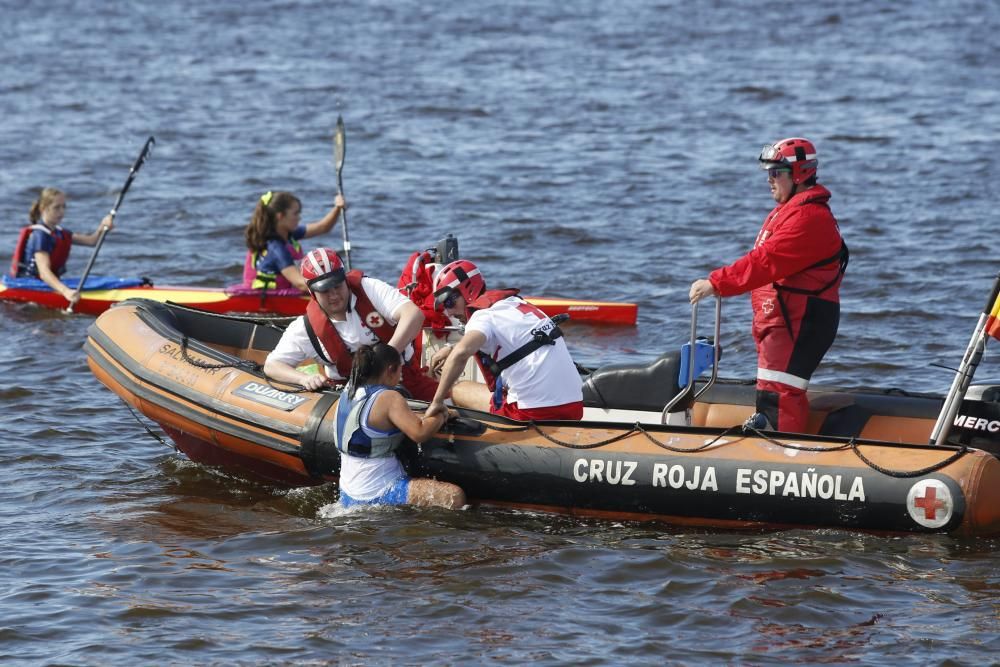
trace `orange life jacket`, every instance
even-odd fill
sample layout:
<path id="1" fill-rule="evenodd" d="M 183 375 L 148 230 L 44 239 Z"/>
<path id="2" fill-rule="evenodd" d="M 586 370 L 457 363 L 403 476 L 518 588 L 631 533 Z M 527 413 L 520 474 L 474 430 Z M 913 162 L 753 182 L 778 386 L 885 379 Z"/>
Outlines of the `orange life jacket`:
<path id="1" fill-rule="evenodd" d="M 353 352 L 348 349 L 331 321 L 315 299 L 311 299 L 306 310 L 306 329 L 318 357 L 324 362 L 335 366 L 339 374 L 345 378 L 349 377 L 353 360 Z M 389 324 L 383 316 L 376 310 L 361 285 L 361 281 L 364 276 L 360 269 L 347 272 L 345 281 L 350 291 L 356 298 L 355 306 L 363 324 L 369 329 L 383 342 L 389 341 L 395 333 L 395 327 Z M 323 352 L 324 347 L 329 356 Z"/>

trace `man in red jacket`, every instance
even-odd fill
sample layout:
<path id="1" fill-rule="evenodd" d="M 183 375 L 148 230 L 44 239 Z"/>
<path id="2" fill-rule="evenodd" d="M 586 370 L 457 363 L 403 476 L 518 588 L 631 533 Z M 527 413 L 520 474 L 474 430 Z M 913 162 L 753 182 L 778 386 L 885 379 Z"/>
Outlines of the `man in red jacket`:
<path id="1" fill-rule="evenodd" d="M 814 145 L 804 138 L 788 138 L 764 147 L 759 157 L 761 168 L 767 171 L 771 193 L 777 205 L 767 216 L 751 251 L 739 259 L 692 283 L 689 295 L 692 304 L 710 295 L 732 296 L 750 291 L 753 314 L 752 332 L 758 352 L 756 413 L 747 425 L 789 432 L 805 432 L 810 409 L 806 393 L 809 380 L 836 336 L 840 317 L 839 288 L 848 260 L 848 251 L 828 203 L 831 193 L 816 181 L 818 159 Z"/>

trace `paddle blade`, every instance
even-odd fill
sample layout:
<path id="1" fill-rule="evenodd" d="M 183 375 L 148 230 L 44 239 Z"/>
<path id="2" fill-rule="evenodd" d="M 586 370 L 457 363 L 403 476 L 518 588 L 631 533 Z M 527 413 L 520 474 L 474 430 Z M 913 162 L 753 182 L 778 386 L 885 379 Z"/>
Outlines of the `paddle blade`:
<path id="1" fill-rule="evenodd" d="M 339 177 L 342 170 L 346 151 L 345 132 L 344 124 L 341 116 L 338 114 L 337 124 L 334 139 L 334 157 L 336 170 Z"/>
<path id="2" fill-rule="evenodd" d="M 155 138 L 151 135 L 145 143 L 139 155 L 130 170 L 130 174 L 133 174 L 139 170 L 146 160 L 151 154 L 155 145 Z"/>
<path id="3" fill-rule="evenodd" d="M 115 216 L 134 178 L 141 167 L 151 154 L 155 143 L 154 137 L 150 136 L 146 141 L 140 153 L 131 167 L 127 178 L 119 194 L 115 204 L 110 211 L 111 216 Z"/>

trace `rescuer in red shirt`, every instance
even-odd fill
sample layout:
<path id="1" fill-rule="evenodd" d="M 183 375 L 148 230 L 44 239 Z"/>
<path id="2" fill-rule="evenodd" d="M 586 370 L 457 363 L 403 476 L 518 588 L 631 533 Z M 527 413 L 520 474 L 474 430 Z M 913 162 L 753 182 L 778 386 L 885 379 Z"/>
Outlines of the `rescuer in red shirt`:
<path id="1" fill-rule="evenodd" d="M 772 196 L 778 204 L 767 216 L 752 249 L 741 258 L 692 283 L 689 295 L 691 304 L 711 295 L 726 297 L 750 292 L 753 311 L 752 331 L 758 354 L 756 412 L 746 423 L 750 426 L 790 432 L 804 432 L 808 423 L 809 405 L 806 393 L 811 376 L 836 337 L 840 316 L 839 289 L 848 261 L 848 251 L 828 203 L 831 193 L 816 181 L 818 163 L 815 146 L 805 138 L 788 138 L 764 147 L 758 159 L 762 169 L 767 171 Z"/>

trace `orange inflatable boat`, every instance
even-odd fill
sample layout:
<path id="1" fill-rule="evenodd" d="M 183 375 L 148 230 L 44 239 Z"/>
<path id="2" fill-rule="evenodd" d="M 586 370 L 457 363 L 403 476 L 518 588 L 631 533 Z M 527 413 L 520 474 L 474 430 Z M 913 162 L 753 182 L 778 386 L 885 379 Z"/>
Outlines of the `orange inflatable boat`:
<path id="1" fill-rule="evenodd" d="M 951 410 L 948 397 L 865 390 L 816 389 L 809 394 L 813 409 L 808 433 L 796 434 L 744 430 L 742 423 L 753 410 L 753 383 L 695 379 L 695 358 L 672 352 L 646 365 L 604 367 L 583 377 L 586 409 L 584 421 L 523 423 L 462 409 L 432 441 L 408 448 L 402 458 L 410 474 L 434 477 L 461 485 L 472 502 L 626 520 L 659 520 L 678 525 L 732 528 L 828 527 L 889 532 L 941 532 L 967 536 L 1000 535 L 1000 418 L 1000 387 L 974 385 L 954 409 L 940 444 L 930 444 L 942 415 Z M 340 464 L 332 433 L 338 391 L 309 392 L 267 379 L 260 367 L 281 335 L 283 321 L 225 316 L 146 300 L 130 300 L 108 310 L 91 325 L 85 348 L 91 370 L 99 380 L 144 415 L 158 423 L 188 458 L 286 485 L 312 485 L 336 479 Z"/>

